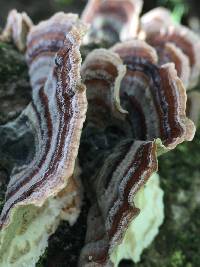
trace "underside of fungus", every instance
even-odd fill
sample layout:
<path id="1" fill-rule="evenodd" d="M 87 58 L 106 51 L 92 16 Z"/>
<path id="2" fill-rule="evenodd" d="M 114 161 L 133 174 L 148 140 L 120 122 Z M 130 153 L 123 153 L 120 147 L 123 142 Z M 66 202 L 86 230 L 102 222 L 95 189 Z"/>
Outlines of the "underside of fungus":
<path id="1" fill-rule="evenodd" d="M 30 132 L 33 137 L 32 150 L 32 157 L 27 163 L 26 159 L 22 166 L 14 166 L 7 189 L 5 204 L 2 211 L 0 221 L 0 265 L 5 266 L 34 266 L 47 245 L 48 236 L 54 232 L 61 218 L 68 220 L 72 225 L 80 212 L 81 188 L 78 178 L 79 174 L 74 171 L 82 125 L 85 119 L 86 105 L 85 86 L 81 83 L 80 72 L 81 57 L 79 47 L 86 28 L 78 19 L 77 15 L 58 13 L 47 21 L 31 27 L 28 36 L 26 56 L 30 72 L 30 77 L 32 88 L 32 101 L 17 120 L 1 127 L 1 131 L 13 131 L 20 136 L 20 130 L 25 128 L 25 132 Z M 15 34 L 15 23 L 11 34 Z"/>
<path id="2" fill-rule="evenodd" d="M 126 40 L 135 37 L 137 33 L 139 25 L 139 17 L 143 4 L 142 0 L 123 0 L 123 6 L 120 0 L 89 0 L 87 5 L 84 10 L 82 16 L 82 20 L 87 23 L 91 24 L 91 28 L 85 39 L 86 43 L 93 41 L 94 42 L 105 42 L 109 44 L 112 44 L 120 40 Z"/>

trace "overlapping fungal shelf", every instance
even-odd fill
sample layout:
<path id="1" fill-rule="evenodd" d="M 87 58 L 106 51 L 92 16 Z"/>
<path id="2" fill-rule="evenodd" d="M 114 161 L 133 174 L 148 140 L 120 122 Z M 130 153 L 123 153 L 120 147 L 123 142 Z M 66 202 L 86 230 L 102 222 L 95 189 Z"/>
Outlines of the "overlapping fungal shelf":
<path id="1" fill-rule="evenodd" d="M 33 93 L 40 87 L 44 85 L 52 68 L 54 67 L 55 63 L 55 55 L 63 46 L 65 37 L 67 33 L 71 30 L 73 25 L 78 25 L 79 21 L 77 14 L 66 14 L 61 12 L 56 14 L 49 20 L 40 22 L 38 25 L 32 27 L 29 35 L 28 35 L 26 56 L 29 69 L 30 79 L 33 90 Z"/>
<path id="2" fill-rule="evenodd" d="M 88 108 L 87 116 L 91 119 L 88 120 L 92 121 L 91 115 L 94 121 L 96 117 L 101 116 L 100 114 L 105 111 L 106 107 L 108 112 L 114 117 L 123 117 L 122 113 L 127 113 L 122 108 L 120 104 L 120 87 L 122 79 L 126 72 L 126 68 L 120 58 L 117 54 L 112 52 L 105 49 L 95 49 L 89 54 L 82 67 L 82 74 L 83 80 L 87 85 L 88 89 L 87 92 L 87 98 L 91 104 Z M 98 114 L 93 114 L 95 113 L 89 110 L 94 107 L 96 111 L 98 106 Z"/>
<path id="3" fill-rule="evenodd" d="M 140 0 L 123 0 L 123 6 L 120 0 L 103 0 L 105 1 L 97 0 L 89 0 L 87 5 L 84 10 L 82 14 L 82 20 L 87 23 L 91 24 L 91 28 L 87 36 L 86 42 L 96 41 L 94 42 L 101 42 L 105 41 L 112 44 L 120 40 L 126 40 L 135 37 L 137 34 L 139 23 L 138 17 L 139 17 L 142 7 L 143 2 Z"/>
<path id="4" fill-rule="evenodd" d="M 81 58 L 79 50 L 81 41 L 86 29 L 85 25 L 79 21 L 76 15 L 59 13 L 48 20 L 32 27 L 29 31 L 26 56 L 30 72 L 30 78 L 32 86 L 32 101 L 16 121 L 4 126 L 17 132 L 19 130 L 16 126 L 19 120 L 24 121 L 27 128 L 31 129 L 34 139 L 34 155 L 31 161 L 22 166 L 14 168 L 7 188 L 5 204 L 0 217 L 0 265 L 5 266 L 34 266 L 47 245 L 48 236 L 54 232 L 61 218 L 67 219 L 70 223 L 74 223 L 80 211 L 81 189 L 78 177 L 74 175 L 75 161 L 77 156 L 81 131 L 85 116 L 87 104 L 84 85 L 81 83 L 80 70 Z"/>
<path id="5" fill-rule="evenodd" d="M 121 85 L 121 99 L 122 107 L 128 110 L 134 119 L 134 108 L 136 108 L 141 120 L 134 128 L 140 129 L 140 134 L 135 136 L 136 139 L 152 140 L 158 137 L 167 148 L 173 148 L 178 144 L 184 140 L 191 140 L 194 135 L 194 126 L 192 122 L 188 120 L 185 113 L 186 105 L 186 91 L 181 81 L 178 77 L 173 63 L 164 64 L 160 66 L 157 63 L 157 58 L 155 50 L 145 42 L 138 40 L 133 41 L 129 41 L 115 45 L 111 50 L 119 54 L 127 68 L 127 72 Z"/>
<path id="6" fill-rule="evenodd" d="M 151 33 L 158 32 L 162 29 L 169 26 L 173 24 L 171 13 L 168 9 L 162 7 L 158 7 L 151 10 L 141 16 L 141 29 L 145 32 Z"/>
<path id="7" fill-rule="evenodd" d="M 160 9 L 156 9 L 144 15 L 141 19 L 141 26 L 145 33 L 147 42 L 154 47 L 155 47 L 158 52 L 161 62 L 162 63 L 170 62 L 174 62 L 180 78 L 182 79 L 185 84 L 187 88 L 192 88 L 196 86 L 199 78 L 200 72 L 200 59 L 198 55 L 198 52 L 200 48 L 200 39 L 198 35 L 193 32 L 188 28 L 181 25 L 175 25 L 170 18 L 163 19 L 168 16 L 166 10 Z M 190 71 L 188 65 L 185 58 L 188 58 L 189 63 Z M 174 45 L 172 48 L 172 44 Z M 165 15 L 162 14 L 165 13 Z"/>
<path id="8" fill-rule="evenodd" d="M 94 158 L 94 165 L 89 177 L 85 173 L 83 164 L 83 181 L 85 174 L 86 183 L 91 190 L 93 204 L 89 214 L 86 244 L 82 251 L 79 266 L 112 266 L 117 263 L 112 255 L 116 252 L 118 245 L 122 244 L 126 232 L 130 230 L 134 218 L 138 215 L 139 209 L 134 204 L 134 200 L 139 193 L 144 184 L 152 177 L 157 170 L 157 153 L 172 149 L 178 144 L 186 140 L 192 140 L 195 129 L 193 124 L 186 116 L 185 112 L 186 94 L 185 89 L 172 63 L 159 66 L 156 50 L 143 41 L 139 40 L 132 40 L 117 44 L 109 50 L 96 50 L 90 53 L 84 62 L 82 69 L 82 77 L 87 88 L 88 112 L 85 126 L 82 137 L 82 145 L 90 145 L 96 152 L 100 166 L 96 172 L 94 171 L 96 162 Z M 114 88 L 119 96 L 118 105 L 122 111 L 120 117 L 113 112 L 113 98 L 111 93 Z M 157 218 L 155 225 L 146 234 L 146 239 L 152 240 L 157 233 L 157 229 L 162 221 Z M 120 90 L 113 86 L 113 80 L 117 81 L 117 69 L 122 69 L 122 65 L 127 68 L 120 80 Z M 137 248 L 140 252 L 135 252 L 129 257 L 138 259 L 141 250 Z M 95 129 L 99 137 L 95 139 L 95 134 L 91 134 Z M 160 206 L 159 212 L 163 218 L 162 204 Z M 116 57 L 121 58 L 116 68 Z M 154 233 L 148 238 L 150 231 Z M 95 154 L 91 147 L 90 153 Z M 92 138 L 88 141 L 90 134 Z M 145 247 L 145 243 L 140 246 Z"/>
<path id="9" fill-rule="evenodd" d="M 75 14 L 65 14 L 61 12 L 35 26 L 31 25 L 27 17 L 14 11 L 10 13 L 5 31 L 0 38 L 5 41 L 12 40 L 21 51 L 27 46 L 26 55 L 32 89 L 32 101 L 17 120 L 1 126 L 19 133 L 21 128 L 31 132 L 34 140 L 32 146 L 33 156 L 21 166 L 14 166 L 7 189 L 6 200 L 0 219 L 0 265 L 11 266 L 34 266 L 46 246 L 49 235 L 54 232 L 61 218 L 74 223 L 80 211 L 81 195 L 82 186 L 79 179 L 77 156 L 80 158 L 81 176 L 85 192 L 91 200 L 91 206 L 88 216 L 86 239 L 79 260 L 79 267 L 108 266 L 117 266 L 121 259 L 126 258 L 138 262 L 142 251 L 153 241 L 164 218 L 163 205 L 163 192 L 159 186 L 158 167 L 157 156 L 174 148 L 180 143 L 192 140 L 195 132 L 195 125 L 186 115 L 186 90 L 196 85 L 200 72 L 200 63 L 197 53 L 200 46 L 199 37 L 185 27 L 174 25 L 169 10 L 158 8 L 146 14 L 139 20 L 142 4 L 140 0 L 126 0 L 122 2 L 118 0 L 89 0 L 82 16 L 83 24 Z M 84 42 L 90 44 L 94 42 L 107 43 L 108 49 L 95 49 L 89 53 L 81 66 L 80 46 L 86 27 L 84 23 L 92 24 Z M 197 112 L 190 107 L 187 112 L 193 118 Z"/>

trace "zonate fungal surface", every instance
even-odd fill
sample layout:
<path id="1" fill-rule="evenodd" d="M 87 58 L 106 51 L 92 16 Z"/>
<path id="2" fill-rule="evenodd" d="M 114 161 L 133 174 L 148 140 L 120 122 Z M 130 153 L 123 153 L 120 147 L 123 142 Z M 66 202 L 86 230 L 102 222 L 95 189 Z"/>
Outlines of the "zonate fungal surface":
<path id="1" fill-rule="evenodd" d="M 3 42 L 13 42 L 20 51 L 24 51 L 29 70 L 30 82 L 32 89 L 32 101 L 23 111 L 17 119 L 0 126 L 0 136 L 6 136 L 9 145 L 9 136 L 14 136 L 21 143 L 29 135 L 29 152 L 22 163 L 13 165 L 7 187 L 5 203 L 0 216 L 0 266 L 7 267 L 34 266 L 48 245 L 48 238 L 56 229 L 61 220 L 67 220 L 72 226 L 80 213 L 83 189 L 91 202 L 87 225 L 85 244 L 80 254 L 79 267 L 108 266 L 117 266 L 121 259 L 126 258 L 138 262 L 143 249 L 149 245 L 157 234 L 164 217 L 163 192 L 159 185 L 159 177 L 156 173 L 158 168 L 158 155 L 171 150 L 184 141 L 192 141 L 195 131 L 194 123 L 186 116 L 187 95 L 185 91 L 194 87 L 199 77 L 200 63 L 197 55 L 200 45 L 199 38 L 186 27 L 174 25 L 169 12 L 163 8 L 155 9 L 139 18 L 142 7 L 142 1 L 136 0 L 121 1 L 117 0 L 89 0 L 80 20 L 76 14 L 57 13 L 49 19 L 34 25 L 25 13 L 19 13 L 15 10 L 10 12 L 6 26 L 0 37 Z M 89 51 L 82 64 L 80 49 L 95 44 L 108 47 Z M 191 93 L 189 115 L 195 120 L 194 98 Z"/>

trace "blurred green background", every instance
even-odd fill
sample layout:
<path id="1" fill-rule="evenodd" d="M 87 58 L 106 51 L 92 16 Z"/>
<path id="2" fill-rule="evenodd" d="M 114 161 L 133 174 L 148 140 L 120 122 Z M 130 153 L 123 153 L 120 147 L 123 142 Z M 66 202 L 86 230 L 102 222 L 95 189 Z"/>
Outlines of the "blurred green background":
<path id="1" fill-rule="evenodd" d="M 75 12 L 80 14 L 87 1 L 88 0 L 34 0 L 36 1 L 30 0 L 0 0 L 0 25 L 2 26 L 5 20 L 10 9 L 15 8 L 19 11 L 26 11 L 30 15 L 34 22 L 38 22 L 40 20 L 48 17 L 57 11 L 62 10 L 66 12 Z M 163 6 L 167 7 L 171 9 L 175 17 L 178 21 L 183 15 L 183 19 L 187 23 L 188 16 L 196 17 L 200 16 L 200 5 L 199 0 L 144 0 L 144 4 L 143 13 L 157 6 Z"/>
<path id="2" fill-rule="evenodd" d="M 49 17 L 58 11 L 71 12 L 81 14 L 82 11 L 88 0 L 34 0 L 36 1 L 28 0 L 0 0 L 0 27 L 2 28 L 6 20 L 9 10 L 14 8 L 20 11 L 26 11 L 32 19 L 34 23 L 36 23 L 41 20 L 45 19 Z M 199 0 L 143 0 L 144 3 L 143 8 L 143 13 L 144 13 L 155 7 L 159 6 L 163 6 L 169 8 L 172 12 L 175 21 L 180 22 L 180 21 L 184 24 L 188 25 L 196 31 L 199 31 L 200 27 L 200 4 Z"/>

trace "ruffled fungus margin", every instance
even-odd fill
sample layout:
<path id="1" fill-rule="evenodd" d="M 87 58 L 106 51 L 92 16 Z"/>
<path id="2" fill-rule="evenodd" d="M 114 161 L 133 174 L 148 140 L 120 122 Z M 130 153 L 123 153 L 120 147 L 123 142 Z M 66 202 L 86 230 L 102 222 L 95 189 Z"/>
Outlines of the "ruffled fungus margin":
<path id="1" fill-rule="evenodd" d="M 15 167 L 11 175 L 6 194 L 6 201 L 2 211 L 0 222 L 1 231 L 0 236 L 0 262 L 4 265 L 15 264 L 15 266 L 34 266 L 47 245 L 48 236 L 54 232 L 61 218 L 74 223 L 80 211 L 81 189 L 78 175 L 74 174 L 75 162 L 77 156 L 81 131 L 85 117 L 87 105 L 85 87 L 81 82 L 80 72 L 81 58 L 79 50 L 81 41 L 86 30 L 86 26 L 78 20 L 77 15 L 58 13 L 48 20 L 30 28 L 27 46 L 27 60 L 29 65 L 32 88 L 32 101 L 16 121 L 9 123 L 3 127 L 19 131 L 18 125 L 21 121 L 32 133 L 34 137 L 34 155 L 31 161 L 19 168 Z M 28 33 L 21 31 L 15 31 L 15 19 L 11 17 L 16 15 L 16 12 L 11 12 L 9 18 L 9 33 L 17 40 L 21 40 L 21 36 Z M 19 22 L 23 24 L 23 13 Z"/>

